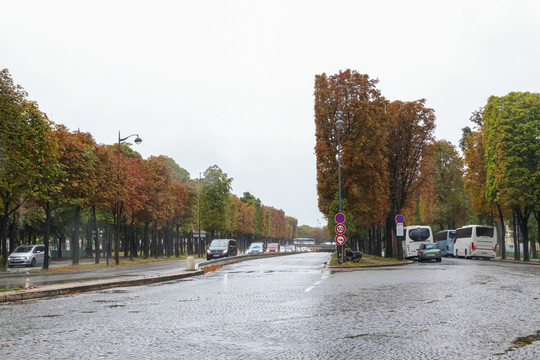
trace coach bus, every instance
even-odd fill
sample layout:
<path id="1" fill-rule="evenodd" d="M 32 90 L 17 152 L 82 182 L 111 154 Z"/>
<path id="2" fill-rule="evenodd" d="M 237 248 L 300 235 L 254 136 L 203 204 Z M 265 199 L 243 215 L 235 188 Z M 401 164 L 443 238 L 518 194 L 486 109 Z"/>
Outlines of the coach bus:
<path id="1" fill-rule="evenodd" d="M 490 259 L 495 258 L 497 247 L 497 232 L 495 228 L 491 226 L 473 225 L 470 225 L 463 227 L 456 230 L 456 238 L 454 248 L 454 255 L 457 257 L 474 258 L 472 257 Z"/>
<path id="2" fill-rule="evenodd" d="M 402 241 L 403 249 L 403 254 L 404 258 L 416 258 L 418 254 L 417 252 L 420 244 L 425 243 L 433 243 L 433 235 L 430 226 L 424 226 L 414 225 L 412 226 L 408 226 L 404 228 L 404 240 Z"/>
<path id="3" fill-rule="evenodd" d="M 455 230 L 444 230 L 438 232 L 434 234 L 434 239 L 437 243 L 441 251 L 442 256 L 454 256 Z"/>

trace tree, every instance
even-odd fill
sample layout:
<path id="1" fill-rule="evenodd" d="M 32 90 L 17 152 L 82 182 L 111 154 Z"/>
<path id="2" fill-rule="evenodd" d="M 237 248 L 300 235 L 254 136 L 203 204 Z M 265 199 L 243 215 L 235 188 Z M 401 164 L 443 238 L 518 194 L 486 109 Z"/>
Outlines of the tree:
<path id="1" fill-rule="evenodd" d="M 410 102 L 394 101 L 387 106 L 387 124 L 388 128 L 387 151 L 389 179 L 389 209 L 386 219 L 386 256 L 396 256 L 401 259 L 403 254 L 401 241 L 397 241 L 393 235 L 395 230 L 394 221 L 395 216 L 405 207 L 408 197 L 417 191 L 429 174 L 421 171 L 422 160 L 425 160 L 425 151 L 427 147 L 433 140 L 433 134 L 435 127 L 435 117 L 433 109 L 425 108 L 425 99 Z M 397 254 L 395 251 L 397 242 Z"/>
<path id="2" fill-rule="evenodd" d="M 0 230 L 0 243 L 2 258 L 2 267 L 6 267 L 7 257 L 7 229 L 9 216 L 21 206 L 37 189 L 37 185 L 44 174 L 40 173 L 43 168 L 46 153 L 48 148 L 46 144 L 48 135 L 50 131 L 50 123 L 45 114 L 40 111 L 36 103 L 27 99 L 27 94 L 20 85 L 15 85 L 7 69 L 3 69 L 0 73 L 0 203 L 1 207 Z M 13 239 L 11 239 L 11 250 L 13 247 Z"/>
<path id="3" fill-rule="evenodd" d="M 204 172 L 204 177 L 201 189 L 201 217 L 202 227 L 211 233 L 213 239 L 216 232 L 225 231 L 228 227 L 228 221 L 230 214 L 230 202 L 229 197 L 231 188 L 231 184 L 233 179 L 228 177 L 217 165 L 213 165 Z"/>
<path id="4" fill-rule="evenodd" d="M 529 261 L 528 244 L 528 220 L 531 213 L 540 206 L 539 190 L 540 186 L 539 177 L 540 162 L 539 158 L 540 116 L 540 94 L 525 92 L 512 92 L 502 97 L 493 96 L 488 99 L 483 118 L 486 129 L 486 166 L 487 170 L 486 187 L 486 197 L 490 203 L 499 203 L 512 209 L 517 218 L 523 236 L 524 260 Z M 517 249 L 516 256 L 519 254 Z"/>
<path id="5" fill-rule="evenodd" d="M 90 205 L 90 200 L 96 189 L 97 182 L 96 173 L 96 144 L 91 134 L 79 131 L 71 132 L 64 126 L 58 126 L 55 132 L 58 140 L 58 144 L 59 160 L 62 165 L 65 172 L 63 196 L 66 204 L 74 209 L 74 228 L 71 241 L 73 254 L 73 265 L 79 264 L 80 259 L 80 246 L 79 241 L 81 214 L 82 209 Z"/>
<path id="6" fill-rule="evenodd" d="M 463 190 L 464 186 L 463 177 L 463 161 L 456 149 L 450 142 L 443 140 L 437 141 L 433 144 L 434 155 L 430 165 L 432 168 L 430 178 L 424 182 L 429 184 L 429 191 L 421 194 L 421 202 L 429 202 L 431 206 L 423 208 L 422 218 L 424 223 L 437 224 L 440 230 L 447 229 L 455 229 L 457 224 L 462 225 L 466 223 L 467 217 L 467 212 Z"/>
<path id="7" fill-rule="evenodd" d="M 387 133 L 384 122 L 384 109 L 386 101 L 376 87 L 378 80 L 370 79 L 368 75 L 363 75 L 351 70 L 347 70 L 336 75 L 328 77 L 324 74 L 315 77 L 315 108 L 317 175 L 317 187 L 320 211 L 330 219 L 335 212 L 333 208 L 338 190 L 338 164 L 336 159 L 338 143 L 338 135 L 336 125 L 338 118 L 344 122 L 341 138 L 342 202 L 349 205 L 343 209 L 352 223 L 368 225 L 374 223 L 382 223 L 388 196 L 386 184 L 388 179 L 387 160 L 385 153 L 385 146 L 387 139 Z"/>

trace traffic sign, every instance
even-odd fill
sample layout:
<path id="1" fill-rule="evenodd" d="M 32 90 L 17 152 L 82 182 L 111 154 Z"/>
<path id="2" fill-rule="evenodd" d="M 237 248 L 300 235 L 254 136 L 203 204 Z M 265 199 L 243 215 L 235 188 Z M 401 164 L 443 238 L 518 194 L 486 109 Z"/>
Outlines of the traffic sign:
<path id="1" fill-rule="evenodd" d="M 345 222 L 345 215 L 342 213 L 337 213 L 335 216 L 335 221 L 340 224 Z"/>
<path id="2" fill-rule="evenodd" d="M 338 235 L 335 237 L 335 241 L 337 245 L 344 245 L 346 241 L 346 237 L 343 235 Z"/>
<path id="3" fill-rule="evenodd" d="M 405 219 L 403 215 L 399 214 L 397 216 L 396 214 L 395 221 L 398 223 L 403 223 Z"/>
<path id="4" fill-rule="evenodd" d="M 335 226 L 335 230 L 336 234 L 341 235 L 342 235 L 346 232 L 346 228 L 344 224 L 338 224 Z"/>

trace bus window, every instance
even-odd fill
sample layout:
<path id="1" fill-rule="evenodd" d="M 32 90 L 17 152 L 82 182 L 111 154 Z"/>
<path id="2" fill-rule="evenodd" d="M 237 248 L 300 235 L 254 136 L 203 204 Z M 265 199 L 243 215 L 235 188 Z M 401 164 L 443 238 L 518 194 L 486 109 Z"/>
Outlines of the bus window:
<path id="1" fill-rule="evenodd" d="M 430 236 L 430 232 L 428 228 L 417 228 L 413 229 L 410 229 L 408 235 L 411 240 L 416 242 L 417 241 L 426 241 Z"/>

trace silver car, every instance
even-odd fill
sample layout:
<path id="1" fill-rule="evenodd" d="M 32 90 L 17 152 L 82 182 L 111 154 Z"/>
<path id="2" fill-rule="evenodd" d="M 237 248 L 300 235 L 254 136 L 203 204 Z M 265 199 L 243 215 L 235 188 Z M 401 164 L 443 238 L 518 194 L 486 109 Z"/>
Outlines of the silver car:
<path id="1" fill-rule="evenodd" d="M 257 242 L 251 244 L 248 250 L 248 254 L 260 254 L 264 253 L 264 244 L 261 242 Z"/>
<path id="2" fill-rule="evenodd" d="M 45 249 L 45 245 L 21 245 L 14 250 L 8 257 L 8 267 L 17 266 L 31 266 L 42 265 L 44 261 Z M 50 252 L 49 257 L 50 259 Z"/>

